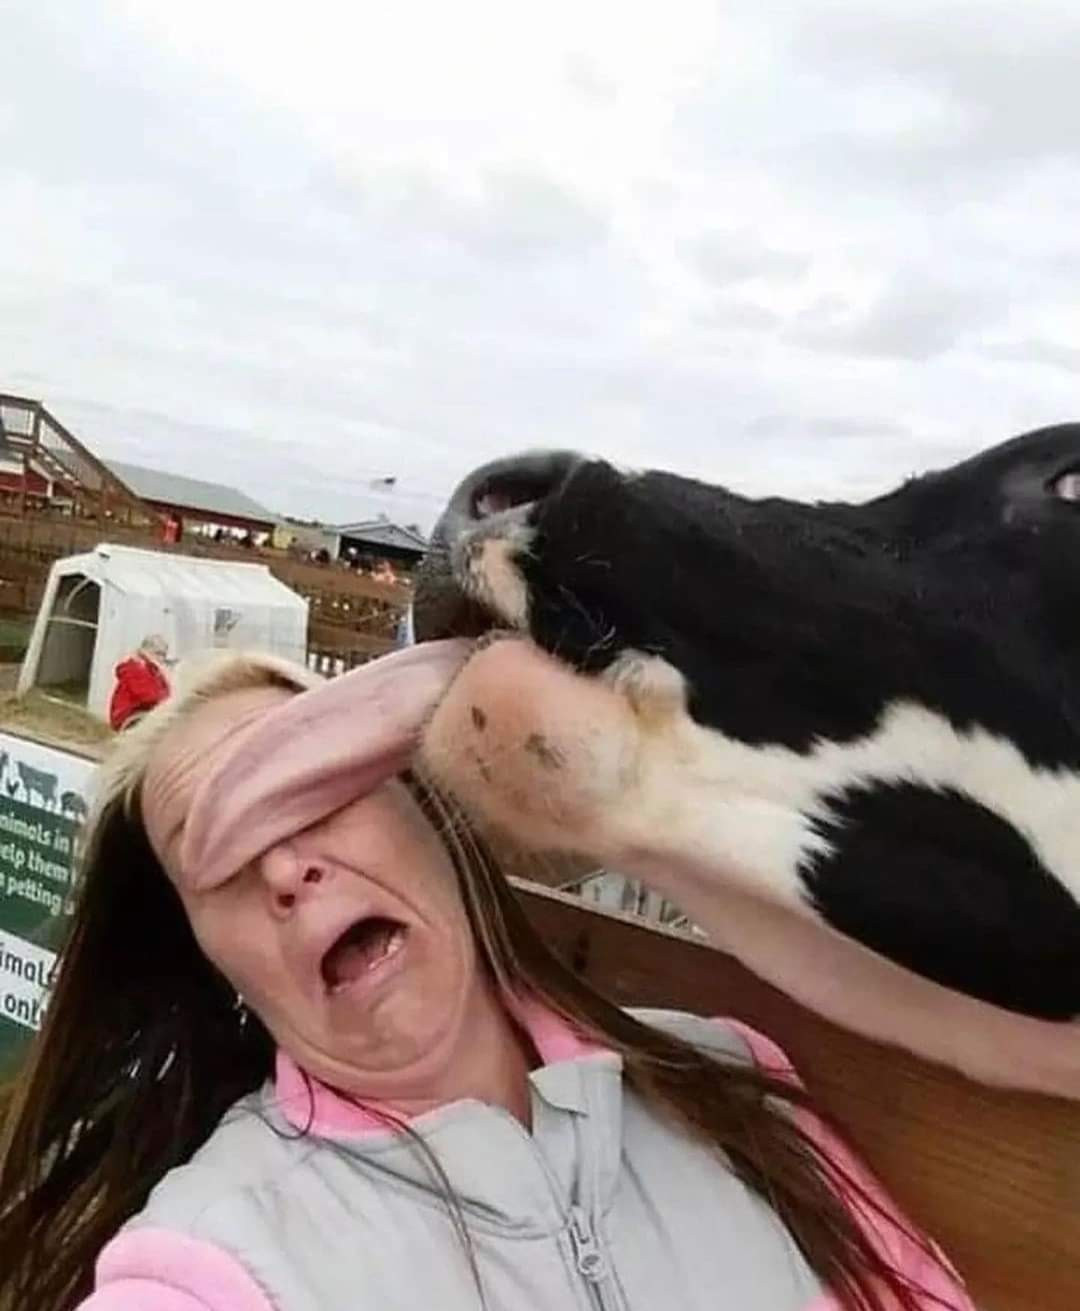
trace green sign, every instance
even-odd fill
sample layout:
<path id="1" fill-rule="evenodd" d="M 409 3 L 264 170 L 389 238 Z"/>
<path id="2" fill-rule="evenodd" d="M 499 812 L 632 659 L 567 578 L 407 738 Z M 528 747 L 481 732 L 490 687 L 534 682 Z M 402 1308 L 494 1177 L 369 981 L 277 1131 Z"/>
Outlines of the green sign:
<path id="1" fill-rule="evenodd" d="M 95 764 L 81 757 L 6 734 L 0 734 L 0 1072 L 12 1069 L 32 1032 L 39 1028 L 47 1003 L 56 954 L 72 912 L 72 860 L 77 830 L 87 814 L 87 796 Z"/>

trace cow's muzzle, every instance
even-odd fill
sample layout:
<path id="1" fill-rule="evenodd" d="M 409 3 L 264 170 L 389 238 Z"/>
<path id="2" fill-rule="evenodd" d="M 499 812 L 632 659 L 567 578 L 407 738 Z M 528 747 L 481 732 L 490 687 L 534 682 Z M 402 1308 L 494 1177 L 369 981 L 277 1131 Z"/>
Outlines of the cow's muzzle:
<path id="1" fill-rule="evenodd" d="M 470 473 L 456 488 L 432 534 L 428 555 L 418 572 L 414 610 L 414 633 L 419 640 L 452 635 L 475 636 L 487 631 L 500 620 L 476 596 L 468 581 L 469 559 L 481 543 L 520 538 L 539 504 L 559 491 L 569 477 L 584 461 L 584 456 L 568 451 L 539 451 L 491 462 Z"/>

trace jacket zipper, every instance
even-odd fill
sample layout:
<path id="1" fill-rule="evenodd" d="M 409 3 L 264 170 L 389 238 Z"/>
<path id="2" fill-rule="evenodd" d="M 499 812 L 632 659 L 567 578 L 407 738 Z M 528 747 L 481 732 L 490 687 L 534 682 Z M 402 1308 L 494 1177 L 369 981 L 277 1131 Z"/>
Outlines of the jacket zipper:
<path id="1" fill-rule="evenodd" d="M 591 1300 L 598 1311 L 617 1311 L 616 1304 L 609 1295 L 606 1286 L 609 1273 L 607 1262 L 584 1210 L 575 1203 L 570 1209 L 569 1216 L 570 1224 L 569 1231 L 577 1270 L 586 1283 Z"/>

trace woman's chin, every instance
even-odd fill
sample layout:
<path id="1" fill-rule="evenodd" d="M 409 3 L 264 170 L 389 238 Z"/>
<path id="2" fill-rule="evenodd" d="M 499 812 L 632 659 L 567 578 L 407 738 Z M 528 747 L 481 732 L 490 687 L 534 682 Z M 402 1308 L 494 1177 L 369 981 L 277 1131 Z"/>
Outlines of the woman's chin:
<path id="1" fill-rule="evenodd" d="M 417 1087 L 437 1076 L 456 1048 L 460 1021 L 460 1009 L 444 1004 L 433 1010 L 430 992 L 423 1002 L 408 998 L 388 996 L 376 1007 L 364 1005 L 362 1018 L 343 1013 L 348 993 L 334 999 L 338 1004 L 326 1030 L 315 1041 L 282 1043 L 296 1064 L 314 1078 L 352 1096 L 392 1101 L 396 1095 L 413 1096 Z"/>
<path id="2" fill-rule="evenodd" d="M 466 1031 L 483 1025 L 482 1016 L 491 999 L 486 981 L 476 973 L 468 957 L 455 961 L 453 968 L 426 968 L 433 962 L 422 937 L 409 935 L 402 949 L 370 975 L 325 988 L 318 998 L 306 998 L 294 1022 L 274 1032 L 279 1044 L 307 1075 L 351 1096 L 392 1102 L 396 1097 L 416 1098 L 424 1086 L 442 1085 L 446 1072 L 468 1047 Z"/>

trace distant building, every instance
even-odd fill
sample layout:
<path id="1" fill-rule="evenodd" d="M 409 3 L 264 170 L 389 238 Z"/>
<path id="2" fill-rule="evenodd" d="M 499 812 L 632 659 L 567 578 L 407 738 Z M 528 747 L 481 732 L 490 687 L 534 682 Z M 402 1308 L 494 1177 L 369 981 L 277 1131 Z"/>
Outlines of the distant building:
<path id="1" fill-rule="evenodd" d="M 146 521 L 153 513 L 128 486 L 37 399 L 0 393 L 0 500 L 6 507 L 17 503 L 20 513 L 49 507 L 80 516 Z"/>
<path id="2" fill-rule="evenodd" d="M 336 558 L 338 550 L 338 532 L 335 528 L 318 523 L 295 520 L 287 517 L 278 520 L 274 526 L 271 542 L 275 549 L 311 555 L 325 550 L 330 558 Z"/>
<path id="3" fill-rule="evenodd" d="M 259 536 L 269 536 L 274 530 L 277 516 L 245 494 L 231 487 L 147 467 L 108 460 L 106 466 L 143 501 L 161 514 L 165 519 L 177 521 L 178 537 L 187 527 L 197 527 L 203 531 L 219 529 Z"/>
<path id="4" fill-rule="evenodd" d="M 27 496 L 44 502 L 61 496 L 66 490 L 63 485 L 39 472 L 29 465 L 24 466 L 21 461 L 5 458 L 6 454 L 0 446 L 0 492 L 21 494 L 25 490 Z"/>
<path id="5" fill-rule="evenodd" d="M 417 564 L 426 552 L 428 544 L 426 539 L 415 527 L 398 525 L 386 517 L 337 526 L 338 544 L 337 554 L 339 558 L 374 564 L 381 560 L 389 561 L 391 565 L 410 570 Z"/>

